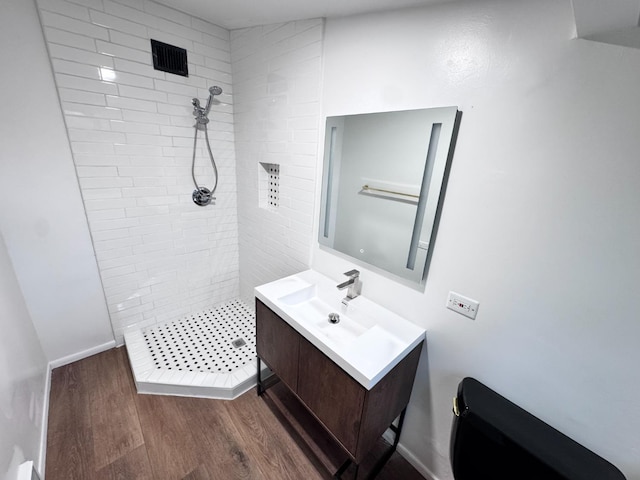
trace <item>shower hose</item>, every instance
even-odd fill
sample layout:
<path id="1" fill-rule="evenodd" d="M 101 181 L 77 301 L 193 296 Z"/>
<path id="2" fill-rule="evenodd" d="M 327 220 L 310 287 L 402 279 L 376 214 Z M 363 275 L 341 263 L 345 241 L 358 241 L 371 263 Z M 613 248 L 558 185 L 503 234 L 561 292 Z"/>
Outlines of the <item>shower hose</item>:
<path id="1" fill-rule="evenodd" d="M 214 194 L 218 184 L 218 172 L 216 164 L 210 145 L 207 126 L 205 121 L 201 121 L 199 117 L 194 126 L 194 141 L 193 148 L 192 167 L 191 171 L 194 184 L 196 188 L 194 191 L 192 196 L 194 203 L 201 206 L 205 206 L 209 204 L 211 200 L 215 200 Z M 214 173 L 215 181 L 213 188 L 210 190 L 206 187 L 198 185 L 195 174 L 195 164 L 198 133 L 199 126 L 201 126 L 205 134 L 205 142 Z"/>

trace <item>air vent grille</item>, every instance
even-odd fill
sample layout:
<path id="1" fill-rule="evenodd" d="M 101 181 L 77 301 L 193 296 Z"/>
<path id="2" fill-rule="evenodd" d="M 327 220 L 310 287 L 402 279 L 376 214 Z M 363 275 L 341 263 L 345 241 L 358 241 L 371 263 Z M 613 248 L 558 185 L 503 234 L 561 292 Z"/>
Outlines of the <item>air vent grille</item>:
<path id="1" fill-rule="evenodd" d="M 182 76 L 188 76 L 187 55 L 186 49 L 181 48 L 151 39 L 152 52 L 154 69 Z"/>

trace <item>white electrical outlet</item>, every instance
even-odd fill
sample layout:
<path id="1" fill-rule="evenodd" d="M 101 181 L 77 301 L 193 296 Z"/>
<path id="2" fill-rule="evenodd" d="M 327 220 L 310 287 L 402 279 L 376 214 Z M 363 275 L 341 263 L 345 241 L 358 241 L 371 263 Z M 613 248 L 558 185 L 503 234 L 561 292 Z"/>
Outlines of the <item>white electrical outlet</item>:
<path id="1" fill-rule="evenodd" d="M 450 290 L 446 306 L 450 309 L 467 317 L 472 319 L 476 318 L 479 302 L 464 296 Z"/>

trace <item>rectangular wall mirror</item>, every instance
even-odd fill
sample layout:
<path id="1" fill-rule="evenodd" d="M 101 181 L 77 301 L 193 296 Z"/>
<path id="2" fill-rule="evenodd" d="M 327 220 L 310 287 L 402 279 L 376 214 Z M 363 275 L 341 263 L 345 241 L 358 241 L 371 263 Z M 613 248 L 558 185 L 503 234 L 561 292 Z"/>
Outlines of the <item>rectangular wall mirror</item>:
<path id="1" fill-rule="evenodd" d="M 355 260 L 358 264 L 374 266 L 415 287 L 424 286 L 427 265 L 433 245 L 434 227 L 441 203 L 445 177 L 453 151 L 460 117 L 457 106 L 427 109 L 327 117 L 325 134 L 322 197 L 319 232 L 319 242 L 322 248 L 332 249 Z"/>

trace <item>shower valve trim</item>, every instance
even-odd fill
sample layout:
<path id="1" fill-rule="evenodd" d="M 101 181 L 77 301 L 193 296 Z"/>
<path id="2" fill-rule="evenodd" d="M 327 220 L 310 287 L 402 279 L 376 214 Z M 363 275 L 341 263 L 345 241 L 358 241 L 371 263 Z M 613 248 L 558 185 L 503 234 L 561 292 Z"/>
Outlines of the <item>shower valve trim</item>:
<path id="1" fill-rule="evenodd" d="M 195 98 L 192 99 L 192 104 L 194 108 L 193 112 L 196 122 L 194 125 L 194 139 L 192 163 L 192 176 L 194 184 L 196 188 L 192 195 L 192 199 L 198 206 L 205 206 L 215 199 L 214 194 L 218 184 L 218 173 L 215 159 L 211 150 L 208 134 L 207 125 L 209 122 L 208 116 L 214 97 L 222 93 L 221 87 L 217 86 L 213 86 L 209 88 L 209 97 L 205 107 L 201 106 L 199 99 Z M 214 171 L 215 181 L 213 188 L 209 189 L 203 186 L 199 186 L 195 176 L 195 161 L 197 145 L 198 130 L 203 130 L 205 134 L 205 143 L 212 166 Z"/>

